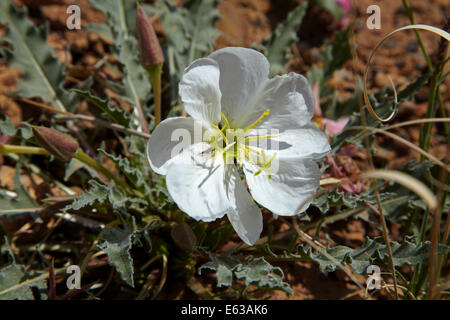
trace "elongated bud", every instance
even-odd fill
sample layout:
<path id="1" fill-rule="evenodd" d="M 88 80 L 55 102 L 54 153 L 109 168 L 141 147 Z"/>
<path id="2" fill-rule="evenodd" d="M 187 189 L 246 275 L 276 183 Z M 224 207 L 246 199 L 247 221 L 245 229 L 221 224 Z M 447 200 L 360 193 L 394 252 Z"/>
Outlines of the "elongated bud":
<path id="1" fill-rule="evenodd" d="M 44 127 L 33 127 L 34 136 L 38 143 L 42 147 L 58 159 L 66 162 L 70 161 L 75 154 L 78 149 L 78 144 L 76 140 L 70 136 L 53 129 Z"/>
<path id="2" fill-rule="evenodd" d="M 171 235 L 171 236 L 177 246 L 181 249 L 188 252 L 192 251 L 193 247 L 197 244 L 197 239 L 194 233 L 189 225 L 185 223 L 179 223 L 181 224 L 177 224 L 172 228 Z"/>
<path id="3" fill-rule="evenodd" d="M 164 63 L 164 58 L 162 50 L 159 42 L 153 27 L 148 16 L 140 6 L 138 6 L 137 16 L 136 20 L 138 40 L 140 53 L 140 58 L 141 64 L 145 67 L 152 67 Z"/>

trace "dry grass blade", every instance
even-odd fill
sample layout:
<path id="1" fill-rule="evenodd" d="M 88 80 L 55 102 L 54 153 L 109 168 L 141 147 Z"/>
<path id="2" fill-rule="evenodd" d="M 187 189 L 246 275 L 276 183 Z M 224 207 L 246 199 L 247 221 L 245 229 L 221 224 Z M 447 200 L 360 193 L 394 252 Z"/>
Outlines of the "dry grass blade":
<path id="1" fill-rule="evenodd" d="M 446 170 L 446 171 L 450 172 L 450 167 L 441 161 L 431 154 L 425 151 L 419 147 L 403 138 L 393 133 L 386 131 L 386 129 L 380 129 L 371 127 L 363 126 L 353 126 L 346 129 L 349 129 L 347 130 L 356 129 L 361 129 L 370 131 L 374 133 L 380 133 L 390 137 L 405 145 L 409 147 L 413 150 L 419 153 L 435 163 Z"/>
<path id="2" fill-rule="evenodd" d="M 407 121 L 402 122 L 379 129 L 382 130 L 389 130 L 400 127 L 412 125 L 424 123 L 444 122 L 450 122 L 450 118 L 424 118 L 422 119 L 418 119 Z"/>
<path id="3" fill-rule="evenodd" d="M 396 33 L 401 31 L 414 29 L 415 30 L 420 29 L 429 31 L 434 33 L 440 36 L 450 42 L 450 34 L 443 30 L 432 26 L 420 24 L 415 25 L 410 25 L 396 29 L 385 36 L 375 47 L 371 53 L 366 66 L 364 74 L 364 78 L 363 82 L 364 86 L 364 91 L 363 93 L 364 101 L 370 114 L 376 119 L 381 122 L 387 122 L 391 120 L 395 115 L 397 111 L 397 102 L 395 99 L 395 109 L 387 118 L 383 119 L 378 116 L 374 110 L 369 100 L 367 89 L 367 77 L 371 61 L 376 51 L 384 42 L 386 40 Z M 394 91 L 395 93 L 395 86 Z"/>
<path id="4" fill-rule="evenodd" d="M 154 293 L 152 297 L 152 299 L 154 299 L 158 296 L 162 289 L 167 279 L 167 275 L 168 261 L 167 257 L 164 253 L 162 256 L 163 265 L 163 269 L 161 277 L 160 282 Z"/>
<path id="5" fill-rule="evenodd" d="M 402 185 L 415 193 L 424 200 L 428 207 L 433 210 L 437 207 L 437 200 L 435 196 L 427 186 L 420 181 L 413 177 L 402 172 L 393 170 L 377 169 L 379 170 L 371 170 L 364 173 L 362 175 L 363 178 L 371 178 L 378 179 L 391 180 Z"/>

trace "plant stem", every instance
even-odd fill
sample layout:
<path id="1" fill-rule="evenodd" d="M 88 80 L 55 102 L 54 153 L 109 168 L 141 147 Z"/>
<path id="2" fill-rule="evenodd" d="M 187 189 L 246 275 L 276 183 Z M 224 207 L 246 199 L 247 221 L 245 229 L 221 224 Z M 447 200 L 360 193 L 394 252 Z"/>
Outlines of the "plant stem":
<path id="1" fill-rule="evenodd" d="M 130 190 L 129 186 L 121 180 L 115 175 L 98 162 L 85 153 L 80 149 L 78 149 L 74 157 L 80 161 L 86 164 L 94 169 L 109 179 L 113 181 L 118 185 L 120 186 L 126 190 Z"/>
<path id="2" fill-rule="evenodd" d="M 136 190 L 131 190 L 129 186 L 115 175 L 98 162 L 85 153 L 80 149 L 78 149 L 73 157 L 84 163 L 114 182 L 125 190 L 134 193 L 139 196 L 143 196 L 140 192 Z M 10 153 L 21 154 L 32 154 L 50 156 L 50 153 L 43 148 L 39 147 L 23 146 L 3 144 L 4 145 L 0 145 L 0 154 Z"/>
<path id="3" fill-rule="evenodd" d="M 418 41 L 419 45 L 420 46 L 426 61 L 429 71 L 432 72 L 433 70 L 433 66 L 430 58 L 425 47 L 422 39 L 420 34 L 418 30 L 414 30 L 415 33 Z M 410 8 L 408 0 L 402 0 L 403 5 L 405 8 L 407 14 L 412 25 L 416 24 L 415 21 L 411 8 Z"/>
<path id="4" fill-rule="evenodd" d="M 371 180 L 376 198 L 378 210 L 380 214 L 380 218 L 383 231 L 383 236 L 387 251 L 389 259 L 389 263 L 393 279 L 395 295 L 397 301 L 399 299 L 397 286 L 397 279 L 395 266 L 393 261 L 393 257 L 389 239 L 389 229 L 388 231 L 380 196 L 378 190 L 377 182 L 375 178 L 371 179 Z M 363 101 L 361 95 L 361 90 L 359 85 L 357 85 L 356 88 L 357 97 L 361 123 L 363 127 L 367 128 L 367 121 L 365 112 L 366 112 L 363 106 Z M 364 143 L 366 147 L 367 151 L 367 161 L 370 169 L 374 171 L 375 167 L 373 162 L 371 146 L 369 139 L 369 137 L 366 133 L 364 136 Z M 353 60 L 354 71 L 357 75 L 356 68 L 356 57 L 357 57 L 355 45 L 351 45 L 351 49 Z M 362 93 L 366 95 L 367 91 Z M 353 39 L 355 37 L 353 33 Z M 354 32 L 354 29 L 351 30 Z"/>
<path id="5" fill-rule="evenodd" d="M 448 42 L 445 38 L 440 38 L 436 59 L 431 80 L 430 91 L 427 110 L 426 114 L 426 118 L 431 118 L 435 115 L 436 111 L 436 102 L 440 102 L 439 93 L 439 88 L 441 83 L 439 80 L 442 74 L 442 71 L 446 61 L 446 55 L 448 46 Z M 430 149 L 432 124 L 427 122 L 421 130 L 420 139 L 420 147 L 426 151 Z M 446 31 L 450 28 L 450 19 L 449 19 L 443 29 Z M 422 156 L 422 162 L 424 159 Z"/>
<path id="6" fill-rule="evenodd" d="M 149 75 L 152 84 L 154 99 L 155 126 L 159 124 L 161 121 L 161 85 L 162 63 L 149 67 L 145 67 Z"/>
<path id="7" fill-rule="evenodd" d="M 437 293 L 435 289 L 437 285 L 438 280 L 440 272 L 438 268 L 439 268 L 439 263 L 437 259 L 438 255 L 437 252 L 439 241 L 441 218 L 441 198 L 443 191 L 444 182 L 446 179 L 447 173 L 443 170 L 441 170 L 441 176 L 440 183 L 437 188 L 437 192 L 438 204 L 436 208 L 433 213 L 433 217 L 431 235 L 431 243 L 428 266 L 428 282 L 427 299 L 433 299 Z"/>
<path id="8" fill-rule="evenodd" d="M 10 153 L 21 154 L 30 154 L 45 155 L 49 157 L 50 153 L 44 149 L 39 147 L 23 146 L 14 145 L 2 144 L 4 145 L 0 145 L 0 154 Z"/>

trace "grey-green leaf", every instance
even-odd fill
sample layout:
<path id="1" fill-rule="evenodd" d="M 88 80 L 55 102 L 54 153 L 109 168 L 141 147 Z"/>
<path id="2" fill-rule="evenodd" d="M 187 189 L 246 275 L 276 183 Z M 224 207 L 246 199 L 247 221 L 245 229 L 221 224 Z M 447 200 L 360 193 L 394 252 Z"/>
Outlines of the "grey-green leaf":
<path id="1" fill-rule="evenodd" d="M 95 180 L 90 180 L 89 185 L 91 186 L 90 190 L 86 192 L 82 195 L 76 198 L 72 203 L 68 205 L 61 210 L 64 212 L 68 210 L 78 210 L 84 207 L 90 206 L 98 202 L 100 203 L 107 199 L 109 192 L 109 188 L 106 186 L 99 183 Z"/>
<path id="2" fill-rule="evenodd" d="M 203 249 L 200 251 L 209 256 L 212 261 L 202 265 L 198 270 L 199 274 L 204 269 L 210 269 L 216 271 L 217 277 L 217 286 L 232 286 L 232 275 L 234 274 L 237 279 L 243 279 L 246 285 L 253 284 L 261 288 L 268 288 L 282 290 L 293 295 L 293 292 L 288 283 L 283 281 L 284 275 L 282 270 L 278 267 L 274 267 L 262 257 L 247 260 L 243 262 L 231 256 L 231 252 L 227 252 L 219 255 L 215 255 Z"/>
<path id="3" fill-rule="evenodd" d="M 285 65 L 290 58 L 290 48 L 292 44 L 298 41 L 297 32 L 305 14 L 308 6 L 308 1 L 307 0 L 290 12 L 285 20 L 277 25 L 275 30 L 268 38 L 264 39 L 260 47 L 264 52 L 270 64 L 270 74 L 273 75 L 285 72 Z"/>
<path id="4" fill-rule="evenodd" d="M 11 136 L 15 136 L 16 132 L 15 126 L 14 124 L 8 116 L 6 116 L 5 120 L 1 120 L 0 123 L 0 134 L 2 135 Z"/>
<path id="5" fill-rule="evenodd" d="M 0 217 L 5 216 L 9 218 L 17 218 L 32 211 L 28 210 L 30 209 L 39 207 L 35 200 L 34 200 L 26 190 L 22 183 L 20 179 L 20 163 L 16 167 L 14 177 L 14 187 L 15 195 L 13 196 L 8 193 L 4 191 L 0 192 Z M 19 209 L 27 209 L 25 211 Z"/>
<path id="6" fill-rule="evenodd" d="M 46 101 L 50 102 L 53 107 L 64 111 L 71 110 L 71 103 L 72 95 L 63 89 L 62 85 L 66 77 L 64 70 L 64 65 L 59 62 L 53 55 L 53 49 L 48 45 L 46 41 L 48 30 L 47 23 L 37 28 L 26 16 L 27 11 L 25 5 L 21 8 L 16 7 L 12 1 L 0 1 L 0 23 L 7 25 L 6 33 L 1 41 L 9 42 L 13 47 L 13 51 L 6 47 L 0 47 L 0 53 L 5 57 L 7 62 L 10 67 L 20 68 L 22 72 L 21 77 L 24 81 L 18 80 L 18 91 L 14 93 L 26 98 L 39 97 Z"/>
<path id="7" fill-rule="evenodd" d="M 108 228 L 104 230 L 100 247 L 109 257 L 109 263 L 114 266 L 119 273 L 124 281 L 131 286 L 134 287 L 134 281 L 133 276 L 134 272 L 133 267 L 133 261 L 130 255 L 129 251 L 132 245 L 132 238 L 135 233 L 115 228 Z"/>
<path id="8" fill-rule="evenodd" d="M 1 269 L 0 270 L 0 300 L 33 300 L 33 295 L 30 287 L 36 287 L 40 290 L 44 290 L 46 287 L 46 280 L 40 277 L 35 278 L 30 280 L 26 280 L 26 274 L 24 266 L 20 265 L 16 265 L 14 263 Z"/>
<path id="9" fill-rule="evenodd" d="M 281 280 L 285 277 L 284 276 L 283 272 L 279 267 L 274 267 L 262 257 L 254 259 L 250 262 L 243 264 L 237 266 L 235 270 L 235 274 L 238 279 L 244 279 L 246 284 L 246 285 L 255 284 L 259 287 L 267 287 L 273 289 L 277 289 L 282 290 L 288 293 L 293 294 L 293 290 L 290 288 L 289 284 Z"/>
<path id="10" fill-rule="evenodd" d="M 338 261 L 343 264 L 350 264 L 353 270 L 360 274 L 365 273 L 368 266 L 372 264 L 381 263 L 386 263 L 388 254 L 385 246 L 380 238 L 374 239 L 367 239 L 362 247 L 358 249 L 354 249 L 343 246 L 338 246 L 327 249 L 327 253 L 334 257 Z M 404 264 L 414 265 L 422 262 L 429 258 L 429 254 L 430 242 L 425 242 L 417 246 L 415 243 L 406 240 L 402 243 L 392 241 L 391 244 L 394 266 L 400 266 Z M 307 257 L 319 263 L 321 270 L 327 272 L 331 272 L 335 270 L 337 266 L 320 253 L 313 253 L 309 247 L 304 247 L 300 245 L 298 254 L 303 257 Z M 450 248 L 441 244 L 438 249 L 439 254 L 448 253 Z"/>
<path id="11" fill-rule="evenodd" d="M 128 127 L 130 121 L 126 111 L 110 106 L 109 99 L 102 99 L 98 97 L 91 94 L 90 92 L 76 89 L 72 90 L 82 97 L 85 98 L 103 111 L 115 122 L 123 126 Z"/>
<path id="12" fill-rule="evenodd" d="M 218 30 L 214 28 L 214 24 L 219 18 L 219 12 L 216 8 L 220 2 L 219 0 L 195 0 L 185 1 L 182 6 L 177 5 L 173 0 L 158 0 L 155 4 L 157 10 L 160 14 L 167 41 L 169 61 L 173 58 L 174 68 L 169 71 L 177 77 L 193 60 L 204 56 L 208 51 L 212 51 L 215 40 L 221 34 Z M 173 67 L 169 63 L 169 68 Z"/>
<path id="13" fill-rule="evenodd" d="M 141 107 L 147 103 L 150 97 L 151 85 L 147 73 L 140 63 L 138 57 L 138 46 L 136 36 L 136 2 L 123 0 L 90 0 L 91 4 L 97 9 L 103 11 L 108 18 L 107 23 L 109 29 L 108 33 L 106 28 L 97 26 L 97 27 L 90 26 L 90 30 L 95 30 L 110 37 L 113 42 L 112 50 L 115 56 L 122 65 L 123 79 L 123 88 L 118 93 L 126 100 L 135 106 L 135 111 L 134 115 L 137 116 L 137 106 Z M 133 122 L 139 127 L 139 121 Z"/>

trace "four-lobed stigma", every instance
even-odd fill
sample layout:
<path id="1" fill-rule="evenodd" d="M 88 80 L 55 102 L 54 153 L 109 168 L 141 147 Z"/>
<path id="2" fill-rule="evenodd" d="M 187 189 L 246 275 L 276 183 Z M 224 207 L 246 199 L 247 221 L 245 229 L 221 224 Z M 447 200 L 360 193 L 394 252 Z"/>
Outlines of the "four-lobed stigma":
<path id="1" fill-rule="evenodd" d="M 213 157 L 222 156 L 225 164 L 238 164 L 241 168 L 246 161 L 255 166 L 259 167 L 253 175 L 258 176 L 262 171 L 267 171 L 270 180 L 272 176 L 270 169 L 271 163 L 277 156 L 276 152 L 269 158 L 263 148 L 258 149 L 255 148 L 260 141 L 278 137 L 278 135 L 256 135 L 248 136 L 249 131 L 254 128 L 265 118 L 270 114 L 270 110 L 266 109 L 263 113 L 255 122 L 245 128 L 232 128 L 226 116 L 221 112 L 222 121 L 216 125 L 212 123 L 213 132 L 207 142 L 211 146 L 211 150 Z"/>

